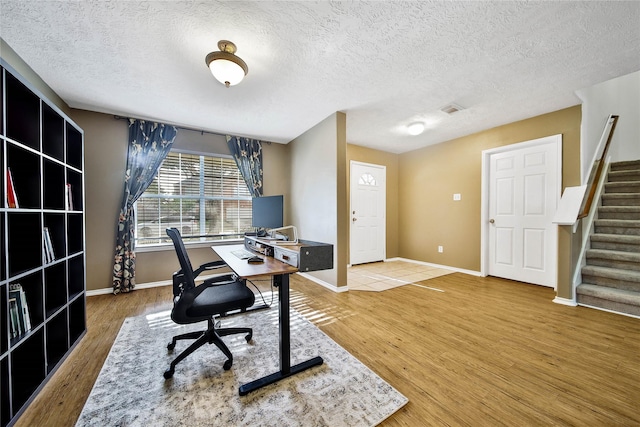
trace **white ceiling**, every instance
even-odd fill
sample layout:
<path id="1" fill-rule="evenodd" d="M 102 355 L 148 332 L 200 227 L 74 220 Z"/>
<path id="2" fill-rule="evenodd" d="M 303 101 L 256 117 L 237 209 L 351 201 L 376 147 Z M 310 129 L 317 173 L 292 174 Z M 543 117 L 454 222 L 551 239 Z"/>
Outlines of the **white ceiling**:
<path id="1" fill-rule="evenodd" d="M 286 143 L 338 110 L 347 113 L 347 142 L 400 153 L 581 103 L 575 91 L 640 69 L 640 2 L 584 1 L 559 2 L 453 1 L 294 2 L 280 1 L 235 2 L 201 1 L 68 1 L 0 0 L 0 35 L 71 107 L 113 114 L 152 119 L 183 126 Z M 221 38 L 233 41 L 250 70 L 240 85 L 226 88 L 213 78 L 203 60 Z M 420 136 L 409 136 L 403 126 L 418 120 L 436 122 Z M 449 117 L 438 110 L 452 102 L 467 108 Z"/>

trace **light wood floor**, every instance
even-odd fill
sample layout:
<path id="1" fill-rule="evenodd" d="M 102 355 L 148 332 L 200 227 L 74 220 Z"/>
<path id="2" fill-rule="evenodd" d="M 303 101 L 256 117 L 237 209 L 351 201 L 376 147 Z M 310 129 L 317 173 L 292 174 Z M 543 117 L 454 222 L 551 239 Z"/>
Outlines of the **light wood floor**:
<path id="1" fill-rule="evenodd" d="M 492 278 L 481 278 L 455 273 L 422 282 L 446 292 L 436 292 L 423 287 L 408 285 L 382 292 L 353 292 L 337 294 L 297 276 L 292 277 L 292 305 L 336 341 L 410 399 L 409 403 L 385 422 L 383 426 L 531 426 L 546 425 L 611 426 L 640 426 L 640 320 L 580 307 L 568 307 L 552 303 L 554 293 L 550 289 Z M 125 317 L 170 308 L 170 287 L 134 291 L 129 295 L 89 297 L 87 303 L 88 333 L 17 423 L 16 426 L 73 426 Z M 166 367 L 158 366 L 159 376 Z"/>

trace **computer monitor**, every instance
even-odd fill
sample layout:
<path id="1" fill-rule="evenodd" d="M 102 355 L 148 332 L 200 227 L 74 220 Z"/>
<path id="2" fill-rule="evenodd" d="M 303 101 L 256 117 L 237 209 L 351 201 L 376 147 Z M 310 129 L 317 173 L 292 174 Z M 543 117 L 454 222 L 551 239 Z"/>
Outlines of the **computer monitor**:
<path id="1" fill-rule="evenodd" d="M 252 199 L 252 227 L 260 229 L 271 229 L 283 227 L 283 195 L 277 195 L 275 196 L 267 196 L 257 197 Z"/>

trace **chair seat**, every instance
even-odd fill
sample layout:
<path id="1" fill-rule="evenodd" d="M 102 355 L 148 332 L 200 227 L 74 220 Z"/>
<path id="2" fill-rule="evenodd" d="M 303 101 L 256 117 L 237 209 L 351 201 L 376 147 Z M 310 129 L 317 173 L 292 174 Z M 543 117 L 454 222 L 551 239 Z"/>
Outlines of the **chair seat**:
<path id="1" fill-rule="evenodd" d="M 209 285 L 203 284 L 194 288 L 184 292 L 179 301 L 177 301 L 172 312 L 172 319 L 177 323 L 182 324 L 193 323 L 197 321 L 210 319 L 213 313 L 224 313 L 239 309 L 243 309 L 252 305 L 255 300 L 255 296 L 251 290 L 244 284 L 240 282 L 233 282 L 233 283 L 221 285 Z"/>
<path id="2" fill-rule="evenodd" d="M 245 280 L 239 280 L 232 274 L 220 275 L 207 279 L 201 285 L 196 285 L 196 278 L 202 273 L 206 271 L 210 272 L 228 266 L 222 261 L 212 261 L 201 265 L 198 269 L 194 271 L 190 261 L 179 231 L 175 228 L 167 228 L 166 232 L 173 242 L 181 269 L 173 274 L 173 284 L 174 304 L 171 314 L 172 320 L 178 324 L 189 324 L 207 320 L 207 329 L 203 331 L 193 331 L 174 336 L 167 346 L 167 350 L 173 351 L 178 340 L 195 340 L 172 361 L 169 368 L 164 374 L 165 379 L 172 378 L 177 364 L 205 344 L 213 344 L 219 348 L 227 358 L 223 366 L 223 370 L 229 370 L 233 362 L 233 355 L 220 337 L 234 334 L 245 334 L 245 339 L 248 343 L 252 338 L 253 332 L 251 328 L 234 327 L 230 328 L 217 328 L 214 316 L 224 315 L 237 310 L 243 312 L 255 303 L 255 297 L 253 293 L 246 285 Z"/>

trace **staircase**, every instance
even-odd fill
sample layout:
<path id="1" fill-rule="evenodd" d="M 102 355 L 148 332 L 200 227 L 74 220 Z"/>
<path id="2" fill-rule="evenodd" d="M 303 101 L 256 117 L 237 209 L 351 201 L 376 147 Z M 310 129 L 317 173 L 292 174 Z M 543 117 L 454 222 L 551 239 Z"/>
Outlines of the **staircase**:
<path id="1" fill-rule="evenodd" d="M 586 264 L 582 269 L 582 282 L 576 290 L 578 304 L 636 316 L 640 316 L 640 160 L 612 163 L 598 209 L 598 213 L 590 239 L 590 248 L 586 253 Z"/>

